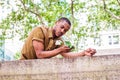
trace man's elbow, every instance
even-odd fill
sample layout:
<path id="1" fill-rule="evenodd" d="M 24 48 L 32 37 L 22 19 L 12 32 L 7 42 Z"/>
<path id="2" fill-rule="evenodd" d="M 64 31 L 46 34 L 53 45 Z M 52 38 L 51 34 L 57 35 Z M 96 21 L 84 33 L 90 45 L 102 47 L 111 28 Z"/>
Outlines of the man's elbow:
<path id="1" fill-rule="evenodd" d="M 37 59 L 44 59 L 44 56 L 40 53 L 42 52 L 36 52 L 36 55 Z"/>

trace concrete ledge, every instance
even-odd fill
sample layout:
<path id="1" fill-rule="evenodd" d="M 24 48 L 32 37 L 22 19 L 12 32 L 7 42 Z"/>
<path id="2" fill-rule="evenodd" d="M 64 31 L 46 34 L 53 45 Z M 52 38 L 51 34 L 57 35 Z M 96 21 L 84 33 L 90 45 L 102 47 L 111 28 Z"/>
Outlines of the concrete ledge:
<path id="1" fill-rule="evenodd" d="M 57 59 L 54 58 L 50 59 L 45 59 L 29 60 L 19 61 L 21 60 L 16 61 L 12 61 L 0 62 L 0 80 L 120 80 L 120 55 L 106 55 L 102 56 L 86 57 L 85 57 L 73 59 L 63 59 L 65 58 Z"/>

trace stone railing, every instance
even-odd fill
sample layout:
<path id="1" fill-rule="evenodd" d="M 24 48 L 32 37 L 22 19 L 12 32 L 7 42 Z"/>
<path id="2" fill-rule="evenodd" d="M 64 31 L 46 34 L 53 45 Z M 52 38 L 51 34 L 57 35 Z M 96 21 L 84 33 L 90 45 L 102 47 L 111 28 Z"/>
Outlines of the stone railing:
<path id="1" fill-rule="evenodd" d="M 120 80 L 120 55 L 111 55 L 105 56 L 106 55 L 102 56 L 86 57 L 84 57 L 73 59 L 67 59 L 63 58 L 59 59 L 53 58 L 49 59 L 45 59 L 29 60 L 25 60 L 19 61 L 21 60 L 15 61 L 10 61 L 0 62 L 0 80 Z"/>

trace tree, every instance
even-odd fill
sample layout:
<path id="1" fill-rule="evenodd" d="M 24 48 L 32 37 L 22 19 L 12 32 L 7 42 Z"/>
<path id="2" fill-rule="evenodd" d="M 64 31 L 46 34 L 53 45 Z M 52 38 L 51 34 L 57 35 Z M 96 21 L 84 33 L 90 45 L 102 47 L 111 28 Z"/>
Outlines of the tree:
<path id="1" fill-rule="evenodd" d="M 14 59 L 16 60 L 20 59 L 20 52 L 18 52 L 20 51 L 16 52 L 15 56 L 14 54 Z"/>

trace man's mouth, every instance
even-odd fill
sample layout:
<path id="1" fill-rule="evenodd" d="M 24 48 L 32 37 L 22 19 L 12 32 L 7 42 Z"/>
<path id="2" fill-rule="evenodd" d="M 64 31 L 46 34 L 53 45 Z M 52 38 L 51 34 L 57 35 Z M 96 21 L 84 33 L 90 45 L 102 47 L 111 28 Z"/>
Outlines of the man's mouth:
<path id="1" fill-rule="evenodd" d="M 58 36 L 61 36 L 63 34 L 60 32 L 59 31 Z"/>

